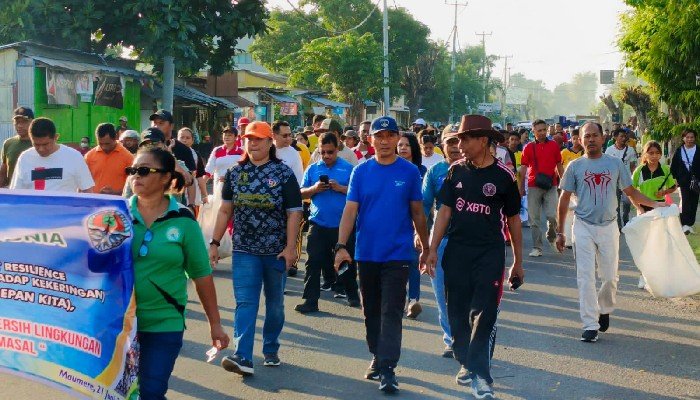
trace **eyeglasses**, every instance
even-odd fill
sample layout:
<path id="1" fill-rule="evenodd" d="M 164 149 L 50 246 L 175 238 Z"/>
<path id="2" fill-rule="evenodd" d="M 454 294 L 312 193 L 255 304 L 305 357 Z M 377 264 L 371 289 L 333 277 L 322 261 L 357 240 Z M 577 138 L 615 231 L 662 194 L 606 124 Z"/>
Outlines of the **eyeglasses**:
<path id="1" fill-rule="evenodd" d="M 335 151 L 337 150 L 330 150 L 328 151 L 320 151 L 321 155 L 332 155 L 337 152 Z"/>
<path id="2" fill-rule="evenodd" d="M 125 169 L 125 173 L 130 176 L 138 174 L 136 175 L 143 177 L 147 176 L 151 173 L 163 173 L 168 172 L 162 169 L 159 169 L 147 167 L 126 167 Z"/>
<path id="3" fill-rule="evenodd" d="M 153 238 L 153 234 L 151 230 L 146 230 L 143 240 L 143 241 L 139 249 L 139 256 L 141 257 L 145 257 L 148 253 L 148 249 L 147 244 L 151 242 Z"/>

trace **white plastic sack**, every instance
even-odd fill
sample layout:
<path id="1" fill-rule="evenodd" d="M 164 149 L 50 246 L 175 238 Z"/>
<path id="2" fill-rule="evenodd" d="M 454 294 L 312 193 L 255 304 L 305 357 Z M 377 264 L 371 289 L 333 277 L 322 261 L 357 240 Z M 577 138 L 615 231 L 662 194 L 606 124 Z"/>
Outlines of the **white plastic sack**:
<path id="1" fill-rule="evenodd" d="M 675 204 L 668 207 L 658 208 L 633 218 L 622 230 L 636 265 L 647 281 L 647 288 L 653 296 L 666 297 L 681 297 L 700 293 L 700 266 L 681 228 L 679 217 L 679 209 Z"/>
<path id="2" fill-rule="evenodd" d="M 206 243 L 209 243 L 212 237 L 220 202 L 218 201 L 214 202 L 214 196 L 210 195 L 209 194 L 207 203 L 200 206 L 199 212 L 197 220 L 202 230 Z M 221 240 L 221 244 L 219 247 L 219 254 L 220 258 L 230 257 L 232 253 L 232 239 L 227 230 Z"/>

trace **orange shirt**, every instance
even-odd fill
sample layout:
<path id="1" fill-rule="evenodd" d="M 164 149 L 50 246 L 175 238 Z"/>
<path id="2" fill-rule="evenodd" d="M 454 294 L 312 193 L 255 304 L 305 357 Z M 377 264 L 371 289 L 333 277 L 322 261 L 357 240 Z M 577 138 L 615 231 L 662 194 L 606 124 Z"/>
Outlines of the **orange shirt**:
<path id="1" fill-rule="evenodd" d="M 125 184 L 127 176 L 125 172 L 125 168 L 131 166 L 134 157 L 121 143 L 117 143 L 117 145 L 113 151 L 107 154 L 98 146 L 92 149 L 85 155 L 85 159 L 94 181 L 95 181 L 94 192 L 99 193 L 103 188 L 108 187 L 112 189 L 115 193 L 120 194 Z"/>

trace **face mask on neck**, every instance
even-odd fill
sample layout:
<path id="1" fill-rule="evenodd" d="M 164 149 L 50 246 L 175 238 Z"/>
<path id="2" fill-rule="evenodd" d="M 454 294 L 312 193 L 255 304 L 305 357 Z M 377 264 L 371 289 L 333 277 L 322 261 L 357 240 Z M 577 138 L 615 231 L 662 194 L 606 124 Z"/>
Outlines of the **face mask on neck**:
<path id="1" fill-rule="evenodd" d="M 89 144 L 84 142 L 81 142 L 80 145 L 81 148 L 88 148 L 89 146 Z"/>

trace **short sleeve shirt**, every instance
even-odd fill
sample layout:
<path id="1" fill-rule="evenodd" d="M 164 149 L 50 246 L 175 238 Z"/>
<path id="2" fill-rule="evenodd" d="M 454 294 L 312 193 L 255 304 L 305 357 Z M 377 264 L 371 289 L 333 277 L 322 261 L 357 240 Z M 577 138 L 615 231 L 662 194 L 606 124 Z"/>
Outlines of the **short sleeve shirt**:
<path id="1" fill-rule="evenodd" d="M 637 156 L 636 151 L 633 147 L 629 146 L 622 149 L 618 149 L 615 145 L 606 148 L 605 154 L 621 159 L 624 165 L 631 171 L 630 165 L 637 163 Z"/>
<path id="2" fill-rule="evenodd" d="M 0 154 L 0 165 L 5 164 L 7 165 L 7 185 L 12 178 L 14 170 L 18 159 L 21 153 L 32 147 L 31 139 L 27 138 L 26 140 L 21 140 L 19 136 L 15 136 L 8 139 L 3 143 L 2 150 Z"/>
<path id="3" fill-rule="evenodd" d="M 636 188 L 643 194 L 651 199 L 658 201 L 663 201 L 664 199 L 656 197 L 656 193 L 662 190 L 665 190 L 675 186 L 676 182 L 672 175 L 669 167 L 665 165 L 660 165 L 653 173 L 645 163 L 636 168 L 632 175 L 632 185 Z"/>
<path id="4" fill-rule="evenodd" d="M 530 142 L 524 147 L 521 159 L 521 165 L 528 166 L 528 172 L 527 177 L 528 183 L 528 187 L 536 187 L 535 182 L 535 177 L 538 172 L 552 177 L 554 184 L 557 184 L 556 168 L 557 164 L 562 162 L 561 154 L 559 146 L 555 141 L 547 139 L 545 142 Z"/>
<path id="5" fill-rule="evenodd" d="M 43 157 L 33 148 L 22 153 L 18 160 L 10 189 L 27 189 L 66 192 L 75 192 L 89 189 L 94 186 L 94 182 L 83 156 L 76 150 L 60 144 L 59 149 L 47 157 Z"/>
<path id="6" fill-rule="evenodd" d="M 122 191 L 127 178 L 125 168 L 131 166 L 134 156 L 121 144 L 117 142 L 117 146 L 110 153 L 106 153 L 98 146 L 90 150 L 85 156 L 85 160 L 95 182 L 94 192 L 98 193 L 105 187 L 109 187 L 114 190 Z"/>
<path id="7" fill-rule="evenodd" d="M 520 214 L 521 200 L 514 172 L 500 161 L 496 160 L 490 166 L 483 168 L 473 168 L 464 162 L 453 164 L 449 170 L 438 197 L 441 202 L 452 209 L 452 214 L 447 233 L 452 241 L 466 246 L 505 245 L 504 233 L 506 218 Z"/>
<path id="8" fill-rule="evenodd" d="M 302 211 L 302 202 L 300 189 L 293 172 L 289 167 L 280 161 L 270 161 L 260 166 L 256 166 L 249 161 L 243 164 L 236 164 L 227 173 L 222 192 L 222 199 L 233 203 L 233 250 L 258 255 L 277 255 L 286 247 L 287 211 Z"/>
<path id="9" fill-rule="evenodd" d="M 326 228 L 335 228 L 339 227 L 346 200 L 347 195 L 330 189 L 328 190 L 314 194 L 311 198 L 310 216 L 309 221 Z M 313 186 L 320 180 L 320 176 L 325 175 L 331 179 L 336 181 L 343 186 L 348 186 L 353 168 L 351 164 L 341 158 L 337 158 L 335 164 L 329 167 L 322 161 L 311 164 L 305 173 L 302 185 L 303 188 L 309 188 Z"/>
<path id="10" fill-rule="evenodd" d="M 618 204 L 617 191 L 630 187 L 632 182 L 629 168 L 623 164 L 621 160 L 603 153 L 600 158 L 592 159 L 584 156 L 571 162 L 565 172 L 561 183 L 560 189 L 576 194 L 578 203 L 574 211 L 576 217 L 592 225 L 604 226 L 617 220 L 617 208 Z"/>

